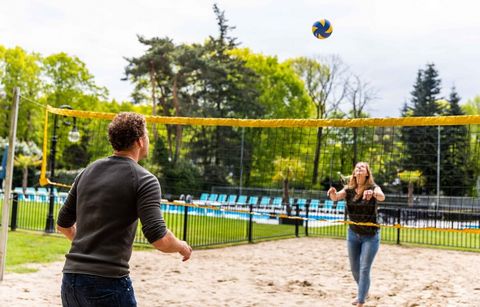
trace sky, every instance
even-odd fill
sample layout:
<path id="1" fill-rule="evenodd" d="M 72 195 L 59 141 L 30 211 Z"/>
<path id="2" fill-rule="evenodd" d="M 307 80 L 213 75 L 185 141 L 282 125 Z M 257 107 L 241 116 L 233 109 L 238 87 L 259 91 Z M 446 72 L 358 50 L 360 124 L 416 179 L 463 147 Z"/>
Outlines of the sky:
<path id="1" fill-rule="evenodd" d="M 8 48 L 19 46 L 30 52 L 38 52 L 45 56 L 60 52 L 79 57 L 94 76 L 97 84 L 109 88 L 110 98 L 118 101 L 129 100 L 133 87 L 128 81 L 122 81 L 127 63 L 124 57 L 137 57 L 142 55 L 144 48 L 137 40 L 137 35 L 148 37 L 170 37 L 177 43 L 201 43 L 209 36 L 219 34 L 212 7 L 215 2 L 224 11 L 230 25 L 237 27 L 231 34 L 239 39 L 240 47 L 248 47 L 254 52 L 277 57 L 282 61 L 289 58 L 304 56 L 312 57 L 334 55 L 339 56 L 352 72 L 375 89 L 377 98 L 368 105 L 367 110 L 373 117 L 398 117 L 404 103 L 409 100 L 417 72 L 429 63 L 434 63 L 442 80 L 442 96 L 448 97 L 451 88 L 455 86 L 464 103 L 480 94 L 480 84 L 477 79 L 480 74 L 480 21 L 478 17 L 480 2 L 473 0 L 333 0 L 177 0 L 173 1 L 149 0 L 90 0 L 76 1 L 54 0 L 1 0 L 0 5 L 0 44 Z M 326 40 L 317 40 L 311 32 L 312 23 L 323 18 L 328 19 L 333 26 L 333 34 Z"/>

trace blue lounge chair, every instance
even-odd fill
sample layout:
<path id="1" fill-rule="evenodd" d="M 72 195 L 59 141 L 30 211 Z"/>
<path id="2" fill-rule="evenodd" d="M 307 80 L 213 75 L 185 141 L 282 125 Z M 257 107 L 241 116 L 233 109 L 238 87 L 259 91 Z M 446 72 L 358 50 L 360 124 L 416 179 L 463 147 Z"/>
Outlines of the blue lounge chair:
<path id="1" fill-rule="evenodd" d="M 68 193 L 66 192 L 58 192 L 58 194 L 56 198 L 57 203 L 59 203 L 63 205 L 65 201 L 68 196 Z"/>
<path id="2" fill-rule="evenodd" d="M 268 196 L 262 196 L 260 203 L 260 207 L 266 209 L 270 206 L 270 202 L 271 198 Z"/>
<path id="3" fill-rule="evenodd" d="M 334 204 L 332 200 L 326 200 L 322 209 L 324 210 L 322 211 L 329 213 L 333 211 L 333 204 Z"/>
<path id="4" fill-rule="evenodd" d="M 345 211 L 346 201 L 342 200 L 343 201 L 338 201 L 336 207 L 336 213 L 343 214 Z"/>
<path id="5" fill-rule="evenodd" d="M 21 201 L 25 201 L 26 199 L 24 194 L 23 189 L 22 187 L 15 187 L 13 192 L 17 194 L 18 194 L 18 200 Z"/>
<path id="6" fill-rule="evenodd" d="M 248 201 L 248 205 L 251 205 L 256 206 L 258 202 L 258 197 L 256 196 L 250 196 L 249 200 Z"/>
<path id="7" fill-rule="evenodd" d="M 311 199 L 310 202 L 309 206 L 309 210 L 316 211 L 318 211 L 320 202 L 319 199 Z"/>
<path id="8" fill-rule="evenodd" d="M 199 196 L 201 197 L 197 200 L 193 200 L 193 203 L 197 205 L 205 205 L 207 202 L 209 197 L 209 193 L 203 193 Z"/>
<path id="9" fill-rule="evenodd" d="M 227 204 L 230 205 L 228 206 L 235 205 L 237 197 L 237 195 L 229 195 L 227 200 Z"/>
<path id="10" fill-rule="evenodd" d="M 247 196 L 244 195 L 240 195 L 237 200 L 236 205 L 237 206 L 242 206 L 242 207 L 247 205 Z"/>
<path id="11" fill-rule="evenodd" d="M 212 193 L 208 198 L 208 202 L 213 203 L 217 201 L 218 194 Z"/>
<path id="12" fill-rule="evenodd" d="M 217 199 L 216 202 L 219 204 L 217 205 L 222 205 L 226 204 L 227 196 L 226 194 L 220 194 Z"/>
<path id="13" fill-rule="evenodd" d="M 36 196 L 36 192 L 35 188 L 31 187 L 27 187 L 25 193 L 25 197 L 27 201 L 37 201 Z"/>
<path id="14" fill-rule="evenodd" d="M 47 188 L 42 187 L 38 187 L 40 188 L 37 188 L 37 200 L 39 200 L 41 202 L 47 202 L 49 194 Z"/>
<path id="15" fill-rule="evenodd" d="M 275 208 L 281 208 L 282 206 L 282 197 L 276 197 L 273 199 L 272 206 Z"/>
<path id="16" fill-rule="evenodd" d="M 305 210 L 305 208 L 307 200 L 302 198 L 299 198 L 297 201 L 297 205 L 298 205 L 300 210 Z"/>

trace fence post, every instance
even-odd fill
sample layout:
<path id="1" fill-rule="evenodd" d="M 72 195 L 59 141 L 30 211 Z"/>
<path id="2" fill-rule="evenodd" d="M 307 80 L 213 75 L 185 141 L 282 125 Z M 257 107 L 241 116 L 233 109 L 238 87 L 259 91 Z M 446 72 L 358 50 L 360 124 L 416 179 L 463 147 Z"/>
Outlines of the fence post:
<path id="1" fill-rule="evenodd" d="M 306 214 L 305 227 L 305 236 L 307 236 L 308 238 L 309 233 L 308 235 L 308 230 L 309 214 L 309 205 L 308 202 L 305 206 L 306 210 Z"/>
<path id="2" fill-rule="evenodd" d="M 11 226 L 11 231 L 15 231 L 17 227 L 17 220 L 18 202 L 18 193 L 13 193 L 12 203 L 12 207 Z"/>
<path id="3" fill-rule="evenodd" d="M 299 222 L 302 220 L 298 219 L 293 220 L 295 221 L 295 236 L 298 237 L 299 237 Z M 297 219 L 300 216 L 299 207 L 298 203 L 293 206 L 295 206 L 296 214 Z"/>
<path id="4" fill-rule="evenodd" d="M 395 209 L 397 210 L 397 223 L 400 227 L 401 219 L 401 209 L 399 208 Z M 400 228 L 397 228 L 397 244 L 400 244 Z"/>
<path id="5" fill-rule="evenodd" d="M 248 241 L 249 243 L 253 243 L 253 238 L 252 240 L 253 234 L 252 236 L 253 222 L 253 204 L 249 204 L 249 215 L 248 232 Z"/>
<path id="6" fill-rule="evenodd" d="M 188 204 L 185 204 L 184 207 L 184 217 L 183 234 L 183 241 L 187 241 L 187 237 L 188 223 Z"/>

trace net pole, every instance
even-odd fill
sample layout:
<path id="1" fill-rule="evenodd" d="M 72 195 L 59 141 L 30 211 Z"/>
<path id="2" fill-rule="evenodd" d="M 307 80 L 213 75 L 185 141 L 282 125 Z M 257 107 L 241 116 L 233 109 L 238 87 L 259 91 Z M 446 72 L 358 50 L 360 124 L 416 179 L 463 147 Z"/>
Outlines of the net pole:
<path id="1" fill-rule="evenodd" d="M 240 165 L 239 184 L 239 195 L 242 195 L 243 174 L 243 166 L 244 148 L 244 139 L 245 127 L 242 127 L 241 143 L 240 158 Z"/>
<path id="2" fill-rule="evenodd" d="M 9 208 L 12 185 L 13 173 L 13 167 L 15 148 L 17 125 L 19 101 L 20 97 L 20 92 L 18 86 L 14 90 L 14 97 L 12 105 L 10 120 L 11 120 L 9 135 L 9 143 L 6 174 L 4 197 L 2 209 L 2 228 L 0 240 L 0 281 L 3 281 L 4 271 L 5 271 L 6 251 L 8 232 Z"/>
<path id="3" fill-rule="evenodd" d="M 435 220 L 435 226 L 436 228 L 437 218 L 438 212 L 440 208 L 440 172 L 441 152 L 441 133 L 440 131 L 441 127 L 437 125 L 437 178 L 436 182 L 437 196 Z"/>

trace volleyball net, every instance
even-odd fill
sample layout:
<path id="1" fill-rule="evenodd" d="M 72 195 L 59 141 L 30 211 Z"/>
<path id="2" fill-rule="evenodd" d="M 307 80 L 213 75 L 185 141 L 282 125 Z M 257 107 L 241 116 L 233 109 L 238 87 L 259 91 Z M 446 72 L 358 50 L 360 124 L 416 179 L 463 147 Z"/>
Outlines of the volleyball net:
<path id="1" fill-rule="evenodd" d="M 320 120 L 297 119 L 261 120 L 246 119 L 186 118 L 146 116 L 151 143 L 149 157 L 140 162 L 162 181 L 164 192 L 176 196 L 186 193 L 195 196 L 224 187 L 226 191 L 272 190 L 285 189 L 285 184 L 294 194 L 313 195 L 318 191 L 326 191 L 330 185 L 339 186 L 352 172 L 354 165 L 360 161 L 368 162 L 377 183 L 389 193 L 400 194 L 410 191 L 415 194 L 458 196 L 478 196 L 479 159 L 480 150 L 479 128 L 480 116 L 419 117 L 397 118 L 334 119 Z M 94 160 L 112 154 L 107 132 L 108 124 L 116 114 L 72 110 L 47 107 L 45 114 L 43 157 L 41 172 L 41 184 L 70 185 L 76 174 Z M 52 161 L 58 176 L 51 178 Z M 72 140 L 72 131 L 78 131 L 77 140 Z M 55 120 L 57 126 L 53 135 Z"/>
<path id="2" fill-rule="evenodd" d="M 333 222 L 344 222 L 345 203 L 328 201 L 325 193 L 331 185 L 340 190 L 348 180 L 356 163 L 360 161 L 368 162 L 376 182 L 384 191 L 389 205 L 410 209 L 421 208 L 437 211 L 447 207 L 461 213 L 478 211 L 480 163 L 480 116 L 337 119 L 314 120 L 310 119 L 289 119 L 265 120 L 222 118 L 194 118 L 146 116 L 150 140 L 149 157 L 139 163 L 158 177 L 162 187 L 163 197 L 171 201 L 178 200 L 187 201 L 187 206 L 201 206 L 214 210 L 227 210 L 239 216 L 253 206 L 252 214 L 268 219 L 286 216 L 294 219 Z M 108 125 L 116 114 L 82 111 L 47 107 L 45 114 L 43 154 L 40 183 L 67 189 L 81 169 L 97 159 L 111 155 L 113 151 L 108 141 Z M 390 212 L 380 222 L 387 227 L 398 227 L 400 221 Z M 455 229 L 471 228 L 477 221 L 461 223 L 462 218 L 455 217 Z M 433 224 L 426 222 L 415 227 L 431 228 Z M 445 219 L 445 215 L 434 214 L 433 220 Z M 433 219 L 431 213 L 425 220 Z M 72 138 L 72 131 L 78 134 Z"/>

